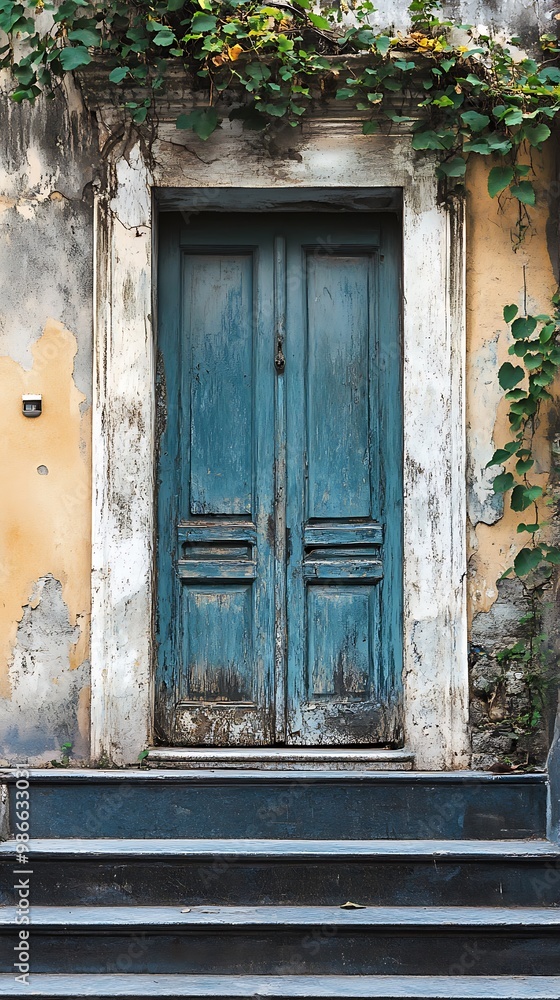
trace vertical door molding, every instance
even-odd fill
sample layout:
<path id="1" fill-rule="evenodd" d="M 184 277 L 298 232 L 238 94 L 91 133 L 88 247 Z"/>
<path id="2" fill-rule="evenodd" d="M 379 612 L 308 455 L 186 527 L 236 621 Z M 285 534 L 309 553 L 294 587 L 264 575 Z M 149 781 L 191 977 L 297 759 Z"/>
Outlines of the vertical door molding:
<path id="1" fill-rule="evenodd" d="M 96 312 L 95 335 L 92 662 L 92 757 L 104 754 L 117 764 L 133 763 L 150 738 L 152 708 L 155 419 L 154 349 L 151 326 L 153 269 L 151 184 L 164 189 L 213 188 L 205 207 L 225 208 L 228 191 L 236 194 L 236 208 L 251 209 L 255 198 L 243 206 L 243 187 L 264 189 L 270 206 L 276 190 L 372 188 L 401 189 L 403 207 L 404 585 L 404 690 L 406 746 L 416 753 L 416 768 L 428 770 L 464 767 L 468 764 L 466 614 L 465 421 L 463 387 L 465 344 L 464 287 L 464 227 L 460 205 L 440 203 L 433 164 L 411 151 L 409 136 L 362 137 L 355 123 L 324 120 L 309 123 L 300 135 L 297 158 L 292 148 L 272 158 L 255 154 L 253 138 L 232 137 L 226 128 L 206 145 L 163 122 L 154 150 L 157 161 L 153 180 L 137 146 L 114 164 L 115 192 L 98 194 L 96 209 Z"/>
<path id="2" fill-rule="evenodd" d="M 91 637 L 91 758 L 118 764 L 133 763 L 151 738 L 153 540 L 154 536 L 154 355 L 151 323 L 152 305 L 151 189 L 149 176 L 138 146 L 117 162 L 111 178 L 113 191 L 97 192 L 94 219 L 94 379 L 93 418 L 92 622 Z"/>
<path id="3" fill-rule="evenodd" d="M 444 207 L 438 204 L 436 183 L 426 177 L 421 209 L 412 193 L 404 192 L 403 260 L 404 314 L 404 671 L 406 744 L 416 751 L 418 765 L 426 770 L 468 766 L 468 675 L 466 615 L 466 494 L 464 377 L 465 339 L 465 279 L 464 222 L 461 202 L 453 200 Z"/>

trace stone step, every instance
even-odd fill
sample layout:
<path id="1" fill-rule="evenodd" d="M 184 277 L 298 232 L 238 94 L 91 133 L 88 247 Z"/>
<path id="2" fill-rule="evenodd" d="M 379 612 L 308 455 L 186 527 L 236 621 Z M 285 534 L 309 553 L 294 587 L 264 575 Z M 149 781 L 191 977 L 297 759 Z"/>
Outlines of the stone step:
<path id="1" fill-rule="evenodd" d="M 149 750 L 149 766 L 178 766 L 184 768 L 254 768 L 276 770 L 282 769 L 343 770 L 353 769 L 362 770 L 411 770 L 414 764 L 414 754 L 405 748 L 384 750 L 376 748 L 358 747 L 349 748 L 271 747 L 232 748 L 212 747 L 204 748 L 156 747 Z"/>
<path id="2" fill-rule="evenodd" d="M 497 775 L 486 772 L 315 771 L 167 770 L 43 770 L 29 771 L 30 831 L 31 838 L 170 838 L 317 839 L 340 840 L 365 839 L 513 839 L 546 837 L 547 784 L 545 774 Z M 15 774 L 5 770 L 0 776 L 10 786 L 12 814 L 15 801 Z"/>
<path id="3" fill-rule="evenodd" d="M 110 905 L 133 906 L 228 904 L 339 905 L 349 899 L 370 906 L 558 906 L 560 902 L 560 846 L 543 841 L 530 841 L 318 840 L 171 840 L 59 839 L 29 841 L 32 905 Z M 0 843 L 0 904 L 16 903 L 15 879 L 11 873 L 18 862 L 15 842 Z"/>
<path id="4" fill-rule="evenodd" d="M 392 976 L 181 976 L 172 975 L 152 976 L 119 974 L 75 975 L 51 975 L 31 974 L 28 986 L 16 983 L 13 975 L 0 975 L 0 996 L 8 1000 L 26 996 L 65 1000 L 80 1000 L 87 997 L 107 999 L 125 997 L 131 1000 L 146 1000 L 150 997 L 185 998 L 192 1000 L 255 1000 L 260 997 L 275 1000 L 290 998 L 294 1000 L 411 1000 L 557 1000 L 560 995 L 560 976 L 521 976 L 517 977 L 485 976 L 430 977 Z"/>
<path id="5" fill-rule="evenodd" d="M 98 974 L 122 972 L 149 975 L 203 975 L 209 971 L 222 975 L 304 975 L 521 976 L 560 976 L 560 909 L 543 908 L 441 907 L 367 907 L 363 908 L 266 906 L 250 907 L 34 907 L 31 911 L 30 940 L 31 966 L 34 973 Z M 11 972 L 18 932 L 15 908 L 7 907 L 0 912 L 0 972 Z"/>

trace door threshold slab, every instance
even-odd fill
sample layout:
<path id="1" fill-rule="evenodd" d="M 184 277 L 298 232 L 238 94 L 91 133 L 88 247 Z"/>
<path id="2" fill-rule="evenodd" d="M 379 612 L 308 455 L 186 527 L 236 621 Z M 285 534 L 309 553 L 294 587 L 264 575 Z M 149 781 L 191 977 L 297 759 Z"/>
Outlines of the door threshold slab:
<path id="1" fill-rule="evenodd" d="M 224 768 L 274 770 L 376 770 L 385 771 L 390 770 L 405 771 L 412 770 L 414 765 L 414 754 L 405 748 L 396 750 L 372 748 L 287 748 L 283 747 L 253 748 L 213 748 L 157 747 L 150 749 L 146 762 L 150 766 L 178 766 L 184 768 Z"/>

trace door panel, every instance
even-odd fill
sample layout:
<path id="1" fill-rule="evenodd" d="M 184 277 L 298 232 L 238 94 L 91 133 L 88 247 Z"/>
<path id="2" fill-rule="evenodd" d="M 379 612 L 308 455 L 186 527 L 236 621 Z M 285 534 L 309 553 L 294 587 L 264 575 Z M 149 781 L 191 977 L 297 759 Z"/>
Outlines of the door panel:
<path id="1" fill-rule="evenodd" d="M 370 215 L 288 214 L 262 216 L 198 216 L 191 224 L 163 216 L 160 255 L 159 395 L 162 431 L 159 461 L 158 546 L 158 666 L 156 722 L 160 739 L 173 743 L 209 745 L 398 743 L 401 739 L 401 579 L 402 427 L 400 397 L 398 228 L 395 220 Z"/>
<path id="2" fill-rule="evenodd" d="M 167 390 L 164 405 L 166 420 L 160 445 L 158 524 L 158 680 L 156 694 L 156 722 L 159 738 L 172 743 L 207 745 L 249 745 L 270 742 L 273 731 L 273 641 L 274 619 L 273 586 L 273 471 L 274 455 L 273 372 L 267 356 L 271 318 L 272 275 L 270 255 L 251 243 L 239 249 L 234 239 L 216 240 L 216 228 L 190 226 L 187 238 L 178 220 L 164 218 L 160 254 L 160 346 Z M 169 272 L 174 273 L 181 289 L 170 292 Z M 171 399 L 169 377 L 179 400 Z"/>
<path id="3" fill-rule="evenodd" d="M 332 254 L 328 257 L 318 257 L 308 249 L 305 256 L 307 287 L 306 315 L 307 339 L 307 375 L 306 384 L 308 469 L 307 514 L 309 518 L 339 518 L 345 510 L 352 517 L 368 517 L 370 513 L 370 444 L 368 357 L 370 261 L 367 256 Z"/>
<path id="4" fill-rule="evenodd" d="M 188 323 L 186 333 L 190 341 L 190 364 L 186 369 L 190 393 L 190 515 L 223 515 L 250 514 L 252 510 L 252 416 L 255 406 L 253 364 L 254 343 L 252 271 L 252 255 L 187 255 L 184 261 L 184 308 Z"/>
<path id="5" fill-rule="evenodd" d="M 287 521 L 292 542 L 288 568 L 288 669 L 287 742 L 298 745 L 345 745 L 397 741 L 400 724 L 400 631 L 391 628 L 400 618 L 400 437 L 394 437 L 392 454 L 382 458 L 384 426 L 389 408 L 400 431 L 399 331 L 397 313 L 388 314 L 384 302 L 399 295 L 395 236 L 389 223 L 337 220 L 315 230 L 313 243 L 301 236 L 289 243 L 291 284 L 300 272 L 302 293 L 288 303 L 286 380 L 288 389 L 287 451 L 289 456 Z M 389 485 L 384 474 L 388 459 L 394 481 Z M 386 499 L 395 506 L 388 512 Z"/>

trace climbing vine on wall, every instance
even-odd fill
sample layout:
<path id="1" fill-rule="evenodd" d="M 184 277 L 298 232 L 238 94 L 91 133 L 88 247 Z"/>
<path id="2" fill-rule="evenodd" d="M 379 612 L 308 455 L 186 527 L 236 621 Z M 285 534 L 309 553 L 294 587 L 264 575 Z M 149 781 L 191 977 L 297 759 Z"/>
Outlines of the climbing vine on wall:
<path id="1" fill-rule="evenodd" d="M 375 9 L 370 0 L 341 1 L 329 9 L 308 0 L 268 4 L 247 0 L 30 0 L 0 0 L 0 28 L 6 39 L 0 46 L 0 67 L 10 67 L 15 82 L 11 97 L 14 102 L 33 101 L 42 93 L 52 94 L 65 73 L 96 63 L 107 74 L 107 86 L 122 91 L 122 106 L 139 129 L 150 117 L 157 93 L 165 88 L 169 67 L 182 67 L 196 99 L 177 118 L 177 129 L 192 130 L 204 141 L 227 120 L 240 120 L 246 129 L 269 129 L 280 123 L 297 126 L 317 101 L 332 99 L 349 103 L 361 119 L 364 135 L 395 128 L 410 133 L 413 149 L 432 153 L 439 177 L 448 184 L 461 185 L 469 155 L 489 158 L 488 191 L 491 197 L 516 199 L 519 211 L 517 238 L 522 239 L 536 197 L 530 151 L 541 150 L 560 111 L 560 49 L 553 35 L 541 37 L 541 61 L 524 56 L 515 37 L 505 44 L 471 26 L 444 20 L 437 0 L 411 0 L 408 32 L 376 31 L 370 26 Z M 494 492 L 508 495 L 512 510 L 529 515 L 517 527 L 527 540 L 516 557 L 511 571 L 541 588 L 560 559 L 560 548 L 539 541 L 545 498 L 544 487 L 530 479 L 534 464 L 532 445 L 542 403 L 550 398 L 550 388 L 560 367 L 559 300 L 555 299 L 551 316 L 518 315 L 516 306 L 505 306 L 504 319 L 511 331 L 513 361 L 501 365 L 499 379 L 509 405 L 510 440 L 495 452 L 490 464 L 495 467 Z"/>

